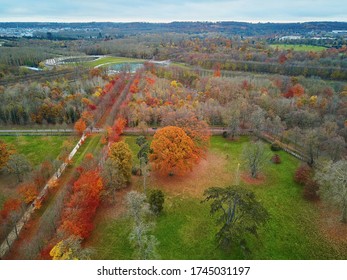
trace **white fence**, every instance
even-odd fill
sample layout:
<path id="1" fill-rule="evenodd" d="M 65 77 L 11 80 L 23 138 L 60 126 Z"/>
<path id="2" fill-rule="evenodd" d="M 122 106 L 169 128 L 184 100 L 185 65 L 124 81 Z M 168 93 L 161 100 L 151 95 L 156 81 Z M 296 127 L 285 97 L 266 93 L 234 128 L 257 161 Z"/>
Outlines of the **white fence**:
<path id="1" fill-rule="evenodd" d="M 31 217 L 35 210 L 35 206 L 47 193 L 50 187 L 62 174 L 66 168 L 67 164 L 64 162 L 49 180 L 38 196 L 32 204 L 28 208 L 25 212 L 20 220 L 19 220 L 0 246 L 0 259 L 9 251 L 13 243 L 17 238 L 17 233 L 19 234 L 20 232 Z M 72 159 L 86 138 L 86 134 L 83 134 L 79 141 L 69 155 L 68 158 L 69 162 Z"/>

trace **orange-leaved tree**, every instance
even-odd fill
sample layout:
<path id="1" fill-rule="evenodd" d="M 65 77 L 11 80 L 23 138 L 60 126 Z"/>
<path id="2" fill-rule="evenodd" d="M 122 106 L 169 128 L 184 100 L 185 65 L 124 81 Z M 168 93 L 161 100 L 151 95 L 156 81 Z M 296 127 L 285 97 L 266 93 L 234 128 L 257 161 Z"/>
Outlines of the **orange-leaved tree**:
<path id="1" fill-rule="evenodd" d="M 18 192 L 21 197 L 23 201 L 23 202 L 27 204 L 32 202 L 35 200 L 39 193 L 37 188 L 34 183 L 35 182 L 27 182 L 20 184 L 18 191 Z"/>
<path id="2" fill-rule="evenodd" d="M 167 126 L 157 131 L 154 136 L 151 145 L 152 152 L 150 156 L 150 161 L 152 162 L 154 170 L 158 171 L 163 175 L 167 174 L 171 175 L 175 174 L 179 175 L 183 175 L 189 171 L 191 171 L 193 167 L 199 160 L 199 154 L 193 141 L 184 131 L 182 128 L 171 126 Z"/>
<path id="3" fill-rule="evenodd" d="M 0 141 L 0 169 L 5 166 L 10 157 L 11 153 L 7 144 L 1 140 Z"/>
<path id="4" fill-rule="evenodd" d="M 198 153 L 203 156 L 207 150 L 209 146 L 209 142 L 211 133 L 208 124 L 204 121 L 198 119 L 195 114 L 189 111 L 181 110 L 177 110 L 179 111 L 170 112 L 163 116 L 162 121 L 162 126 L 176 126 L 182 128 L 188 136 L 192 139 L 195 144 Z"/>
<path id="5" fill-rule="evenodd" d="M 62 222 L 59 231 L 65 238 L 72 235 L 81 237 L 83 239 L 89 236 L 93 228 L 93 220 L 98 206 L 100 202 L 100 194 L 103 187 L 102 180 L 100 177 L 99 172 L 95 170 L 91 170 L 81 174 L 78 180 L 74 183 L 70 200 L 66 204 L 62 216 Z"/>
<path id="6" fill-rule="evenodd" d="M 113 125 L 112 128 L 112 133 L 109 138 L 109 141 L 112 142 L 118 142 L 120 139 L 120 135 L 122 134 L 127 122 L 124 118 L 120 117 L 115 120 Z"/>
<path id="7" fill-rule="evenodd" d="M 86 127 L 86 122 L 81 118 L 75 123 L 74 127 L 78 134 L 81 135 L 82 135 L 85 130 L 87 126 Z"/>

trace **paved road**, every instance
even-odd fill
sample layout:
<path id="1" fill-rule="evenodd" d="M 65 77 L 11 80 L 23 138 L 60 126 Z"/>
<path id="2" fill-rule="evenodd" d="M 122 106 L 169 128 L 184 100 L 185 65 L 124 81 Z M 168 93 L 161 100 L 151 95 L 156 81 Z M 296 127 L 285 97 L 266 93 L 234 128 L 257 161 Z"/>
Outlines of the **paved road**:
<path id="1" fill-rule="evenodd" d="M 13 135 L 11 134 L 18 135 L 38 135 L 57 134 L 71 134 L 75 133 L 75 129 L 0 129 L 0 136 L 3 135 Z M 94 128 L 92 130 L 88 128 L 86 131 L 87 132 L 100 133 L 104 132 L 104 129 Z"/>

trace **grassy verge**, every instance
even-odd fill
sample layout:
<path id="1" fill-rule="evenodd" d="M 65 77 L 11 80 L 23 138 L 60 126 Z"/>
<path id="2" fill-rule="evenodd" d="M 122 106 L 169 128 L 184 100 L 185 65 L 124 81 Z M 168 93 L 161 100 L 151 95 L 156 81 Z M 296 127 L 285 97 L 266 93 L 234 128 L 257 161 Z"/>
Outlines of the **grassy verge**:
<path id="1" fill-rule="evenodd" d="M 49 158 L 55 159 L 59 154 L 63 146 L 64 141 L 73 138 L 69 136 L 2 136 L 1 139 L 7 143 L 13 145 L 13 146 L 19 154 L 24 154 L 34 165 L 38 165 L 46 159 Z"/>
<path id="2" fill-rule="evenodd" d="M 123 57 L 114 57 L 110 56 L 108 57 L 104 57 L 90 62 L 86 62 L 85 65 L 89 67 L 95 67 L 104 64 L 118 64 L 123 63 L 144 62 L 144 60 L 131 58 Z"/>
<path id="3" fill-rule="evenodd" d="M 101 148 L 100 141 L 102 136 L 99 134 L 88 137 L 85 141 L 85 142 L 77 152 L 74 157 L 73 162 L 73 166 L 76 167 L 81 164 L 86 154 L 91 153 L 93 154 L 98 152 Z"/>

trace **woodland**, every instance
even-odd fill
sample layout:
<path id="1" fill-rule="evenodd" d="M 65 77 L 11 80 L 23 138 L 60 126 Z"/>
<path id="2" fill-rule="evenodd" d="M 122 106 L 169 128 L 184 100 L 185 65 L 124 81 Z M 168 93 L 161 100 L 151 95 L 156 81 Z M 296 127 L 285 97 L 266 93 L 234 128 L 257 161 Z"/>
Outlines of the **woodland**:
<path id="1" fill-rule="evenodd" d="M 0 37 L 0 102 L 0 259 L 38 259 L 42 260 L 99 259 L 347 259 L 347 254 L 347 38 L 343 35 L 326 36 L 328 24 L 308 23 L 302 26 L 246 25 L 221 23 L 216 27 L 207 23 L 173 23 L 169 26 L 151 25 L 112 26 L 106 24 L 90 30 L 82 25 L 74 27 L 73 38 L 60 37 L 61 33 L 38 33 L 32 38 Z M 280 41 L 280 37 L 292 34 L 294 29 L 304 37 L 296 40 Z M 307 32 L 326 35 L 319 40 L 313 40 Z M 121 70 L 111 71 L 109 65 L 119 65 Z M 133 71 L 129 65 L 137 63 L 142 66 Z"/>

